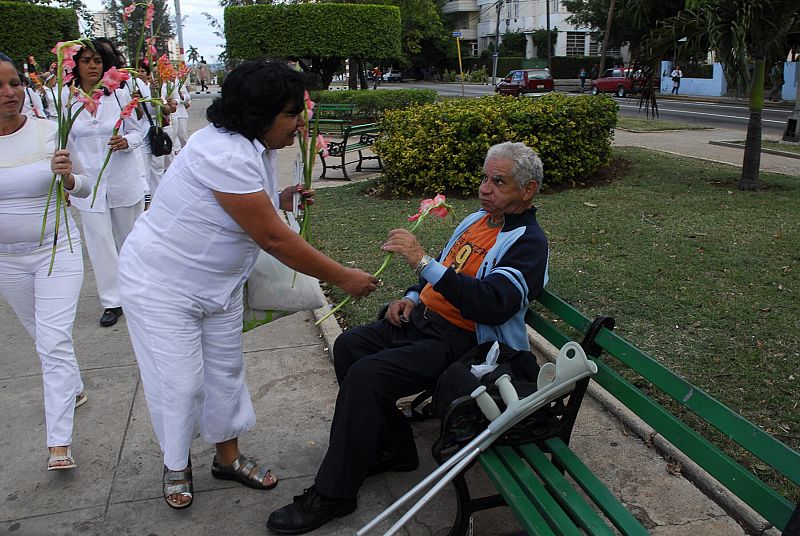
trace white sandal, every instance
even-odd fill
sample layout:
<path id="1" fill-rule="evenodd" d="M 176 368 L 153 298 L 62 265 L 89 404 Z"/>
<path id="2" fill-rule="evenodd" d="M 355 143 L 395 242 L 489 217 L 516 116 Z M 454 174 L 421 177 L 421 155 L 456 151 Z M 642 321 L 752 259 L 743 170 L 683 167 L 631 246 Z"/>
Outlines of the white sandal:
<path id="1" fill-rule="evenodd" d="M 76 397 L 75 402 L 75 406 L 73 407 L 77 408 L 81 406 L 87 402 L 88 398 L 88 396 L 84 393 L 86 392 L 80 392 Z"/>
<path id="2" fill-rule="evenodd" d="M 77 467 L 71 451 L 71 447 L 67 447 L 67 451 L 66 455 L 55 455 L 51 453 L 48 460 L 47 471 L 59 470 L 64 470 L 73 469 Z"/>

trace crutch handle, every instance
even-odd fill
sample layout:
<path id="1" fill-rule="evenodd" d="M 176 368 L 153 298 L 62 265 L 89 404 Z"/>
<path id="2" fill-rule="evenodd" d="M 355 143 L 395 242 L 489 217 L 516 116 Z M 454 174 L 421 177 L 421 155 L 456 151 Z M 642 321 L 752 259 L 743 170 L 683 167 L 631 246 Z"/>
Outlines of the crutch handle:
<path id="1" fill-rule="evenodd" d="M 471 397 L 475 399 L 482 413 L 491 421 L 499 417 L 501 413 L 497 405 L 490 395 L 489 395 L 485 386 L 481 385 L 471 393 Z"/>
<path id="2" fill-rule="evenodd" d="M 501 396 L 508 409 L 512 409 L 519 405 L 520 401 L 517 393 L 511 382 L 511 378 L 508 374 L 504 374 L 496 380 L 495 384 L 497 385 Z"/>

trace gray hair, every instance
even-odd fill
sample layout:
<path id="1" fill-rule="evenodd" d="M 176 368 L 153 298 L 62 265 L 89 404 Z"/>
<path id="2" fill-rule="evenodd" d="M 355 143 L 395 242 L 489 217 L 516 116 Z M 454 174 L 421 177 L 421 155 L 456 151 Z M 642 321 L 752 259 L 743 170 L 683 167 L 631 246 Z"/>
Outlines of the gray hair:
<path id="1" fill-rule="evenodd" d="M 532 180 L 536 181 L 540 187 L 543 179 L 543 165 L 537 153 L 523 143 L 519 142 L 504 142 L 492 146 L 488 151 L 484 162 L 495 159 L 506 159 L 515 163 L 512 172 L 512 176 L 520 188 L 524 188 Z"/>

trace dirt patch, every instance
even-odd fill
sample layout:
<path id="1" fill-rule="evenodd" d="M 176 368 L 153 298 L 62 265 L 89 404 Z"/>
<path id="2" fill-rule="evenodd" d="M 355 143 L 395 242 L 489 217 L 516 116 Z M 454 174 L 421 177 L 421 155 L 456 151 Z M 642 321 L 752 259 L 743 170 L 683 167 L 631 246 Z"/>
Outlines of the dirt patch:
<path id="1" fill-rule="evenodd" d="M 541 195 L 551 195 L 562 191 L 574 189 L 585 189 L 606 186 L 628 175 L 633 167 L 633 162 L 623 157 L 614 157 L 609 164 L 599 169 L 589 176 L 574 180 L 564 182 L 554 185 L 545 185 L 540 194 Z"/>

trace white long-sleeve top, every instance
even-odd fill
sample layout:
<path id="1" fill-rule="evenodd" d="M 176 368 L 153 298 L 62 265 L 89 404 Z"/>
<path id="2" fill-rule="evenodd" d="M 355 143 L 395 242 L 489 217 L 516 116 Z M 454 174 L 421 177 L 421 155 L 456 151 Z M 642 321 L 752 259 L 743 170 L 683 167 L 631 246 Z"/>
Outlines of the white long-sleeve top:
<path id="1" fill-rule="evenodd" d="M 188 118 L 188 113 L 186 107 L 186 102 L 191 102 L 191 95 L 184 85 L 179 91 L 177 83 L 176 83 L 170 96 L 168 97 L 175 99 L 177 103 L 177 108 L 175 113 L 171 115 L 171 118 Z M 167 90 L 166 83 L 162 84 L 161 94 L 166 96 Z"/>
<path id="2" fill-rule="evenodd" d="M 26 253 L 39 248 L 42 221 L 52 180 L 51 161 L 56 147 L 57 125 L 52 121 L 28 118 L 22 128 L 11 134 L 0 137 L 0 253 Z M 85 174 L 78 159 L 71 155 L 76 186 L 69 192 L 72 200 L 91 195 L 92 183 Z M 55 196 L 51 197 L 43 245 L 52 244 L 55 230 Z M 66 243 L 67 238 L 63 210 L 61 209 L 59 229 L 59 243 Z M 81 237 L 70 214 L 66 210 L 73 244 Z"/>
<path id="3" fill-rule="evenodd" d="M 93 207 L 91 207 L 91 196 L 85 199 L 76 199 L 72 203 L 82 211 L 97 212 L 104 212 L 109 208 L 125 207 L 134 205 L 143 199 L 146 186 L 138 171 L 138 163 L 135 150 L 141 145 L 143 137 L 142 127 L 134 112 L 130 117 L 125 118 L 118 134 L 126 138 L 129 147 L 125 150 L 112 152 L 108 165 L 104 171 Z M 94 186 L 109 148 L 108 144 L 123 107 L 132 100 L 127 90 L 117 89 L 113 95 L 103 95 L 100 99 L 96 116 L 92 116 L 88 111 L 82 110 L 78 115 L 70 132 L 68 140 L 68 148 L 82 163 L 90 180 Z M 74 111 L 80 107 L 80 102 L 73 102 L 71 106 Z M 61 102 L 66 103 L 68 96 L 64 95 Z"/>
<path id="4" fill-rule="evenodd" d="M 42 88 L 43 92 L 48 104 L 45 108 L 45 113 L 48 119 L 57 120 L 57 105 L 55 93 L 54 89 L 46 86 Z"/>

